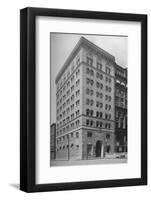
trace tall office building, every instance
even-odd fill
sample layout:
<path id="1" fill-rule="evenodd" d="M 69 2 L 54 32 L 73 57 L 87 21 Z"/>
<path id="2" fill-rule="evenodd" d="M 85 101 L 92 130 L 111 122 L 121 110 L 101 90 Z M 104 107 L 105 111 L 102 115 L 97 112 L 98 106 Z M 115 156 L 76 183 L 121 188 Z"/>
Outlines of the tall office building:
<path id="1" fill-rule="evenodd" d="M 114 153 L 116 141 L 115 140 L 115 65 L 116 67 L 115 57 L 94 44 L 83 37 L 81 38 L 73 50 L 58 74 L 56 78 L 56 154 L 56 159 L 63 160 L 91 159 L 99 157 L 103 158 Z"/>

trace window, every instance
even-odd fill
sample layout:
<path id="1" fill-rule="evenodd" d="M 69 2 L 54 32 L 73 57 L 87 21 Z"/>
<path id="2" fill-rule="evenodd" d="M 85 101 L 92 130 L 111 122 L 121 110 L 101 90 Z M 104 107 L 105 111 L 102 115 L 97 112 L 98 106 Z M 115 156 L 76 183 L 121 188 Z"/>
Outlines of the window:
<path id="1" fill-rule="evenodd" d="M 73 104 L 70 106 L 72 111 L 74 108 L 74 104 Z"/>
<path id="2" fill-rule="evenodd" d="M 98 79 L 100 74 L 98 72 L 97 71 L 96 76 Z"/>
<path id="3" fill-rule="evenodd" d="M 103 94 L 101 92 L 100 94 L 100 98 L 103 98 Z"/>
<path id="4" fill-rule="evenodd" d="M 94 83 L 94 82 L 92 79 L 90 83 L 91 85 L 91 87 Z"/>
<path id="5" fill-rule="evenodd" d="M 99 102 L 97 100 L 96 105 L 96 107 L 99 107 Z"/>
<path id="6" fill-rule="evenodd" d="M 79 115 L 80 111 L 78 109 L 76 112 L 76 117 Z"/>
<path id="7" fill-rule="evenodd" d="M 74 95 L 71 96 L 71 101 L 75 100 L 74 99 Z"/>
<path id="8" fill-rule="evenodd" d="M 76 77 L 80 74 L 80 70 L 78 69 L 76 72 Z"/>
<path id="9" fill-rule="evenodd" d="M 71 88 L 71 93 L 74 89 L 74 84 Z"/>
<path id="10" fill-rule="evenodd" d="M 71 114 L 71 120 L 75 119 L 74 118 L 74 114 Z"/>
<path id="11" fill-rule="evenodd" d="M 92 137 L 92 132 L 87 132 L 87 137 Z"/>
<path id="12" fill-rule="evenodd" d="M 99 117 L 99 112 L 97 110 L 96 115 L 96 117 Z"/>
<path id="13" fill-rule="evenodd" d="M 93 120 L 91 120 L 90 125 L 91 126 L 93 126 Z"/>
<path id="14" fill-rule="evenodd" d="M 79 106 L 80 102 L 80 100 L 77 100 L 76 102 L 76 106 Z"/>
<path id="15" fill-rule="evenodd" d="M 90 102 L 91 107 L 92 106 L 93 106 L 94 101 L 92 99 Z"/>
<path id="16" fill-rule="evenodd" d="M 102 85 L 101 83 L 100 88 L 103 89 L 103 84 Z"/>
<path id="17" fill-rule="evenodd" d="M 76 138 L 79 138 L 79 132 L 76 132 Z"/>
<path id="18" fill-rule="evenodd" d="M 111 69 L 110 68 L 106 66 L 106 73 L 110 75 L 111 71 Z"/>
<path id="19" fill-rule="evenodd" d="M 89 105 L 89 99 L 86 99 L 86 104 Z"/>
<path id="20" fill-rule="evenodd" d="M 74 74 L 71 78 L 71 84 L 74 80 Z"/>
<path id="21" fill-rule="evenodd" d="M 74 63 L 73 61 L 71 68 L 72 73 L 74 70 Z"/>
<path id="22" fill-rule="evenodd" d="M 66 126 L 66 131 L 69 131 L 69 126 L 70 125 Z"/>
<path id="23" fill-rule="evenodd" d="M 91 66 L 93 65 L 93 58 L 91 58 L 87 56 L 87 64 Z"/>
<path id="24" fill-rule="evenodd" d="M 86 123 L 87 127 L 89 124 L 89 120 L 87 118 Z"/>
<path id="25" fill-rule="evenodd" d="M 90 113 L 91 116 L 93 116 L 93 110 L 91 110 Z"/>
<path id="26" fill-rule="evenodd" d="M 88 67 L 86 70 L 87 74 L 89 74 L 89 70 L 90 71 Z"/>
<path id="27" fill-rule="evenodd" d="M 80 57 L 78 56 L 76 61 L 77 67 L 80 63 Z"/>
<path id="28" fill-rule="evenodd" d="M 97 68 L 98 70 L 102 70 L 102 64 L 98 62 L 97 63 Z"/>
<path id="29" fill-rule="evenodd" d="M 86 115 L 89 116 L 89 109 L 86 109 Z"/>
<path id="30" fill-rule="evenodd" d="M 103 106 L 103 103 L 100 103 L 100 108 L 104 107 Z"/>
<path id="31" fill-rule="evenodd" d="M 92 96 L 94 92 L 93 91 L 92 89 L 90 92 L 91 97 Z"/>
<path id="32" fill-rule="evenodd" d="M 96 86 L 98 89 L 100 85 L 99 82 L 96 82 Z"/>
<path id="33" fill-rule="evenodd" d="M 87 85 L 88 83 L 89 85 L 89 81 L 90 81 L 88 77 L 86 80 Z"/>
<path id="34" fill-rule="evenodd" d="M 76 87 L 79 85 L 80 81 L 81 80 L 77 80 L 76 83 Z"/>
<path id="35" fill-rule="evenodd" d="M 74 123 L 71 123 L 71 129 L 75 128 L 74 127 Z"/>
<path id="36" fill-rule="evenodd" d="M 76 122 L 76 126 L 79 126 L 80 121 L 78 119 Z"/>
<path id="37" fill-rule="evenodd" d="M 89 88 L 86 89 L 86 94 L 89 94 Z"/>
<path id="38" fill-rule="evenodd" d="M 99 121 L 96 121 L 96 127 L 99 127 Z"/>
<path id="39" fill-rule="evenodd" d="M 91 76 L 95 75 L 94 74 L 93 70 L 91 70 L 90 73 Z"/>
<path id="40" fill-rule="evenodd" d="M 77 90 L 76 93 L 76 97 L 78 97 L 80 93 L 80 90 Z"/>

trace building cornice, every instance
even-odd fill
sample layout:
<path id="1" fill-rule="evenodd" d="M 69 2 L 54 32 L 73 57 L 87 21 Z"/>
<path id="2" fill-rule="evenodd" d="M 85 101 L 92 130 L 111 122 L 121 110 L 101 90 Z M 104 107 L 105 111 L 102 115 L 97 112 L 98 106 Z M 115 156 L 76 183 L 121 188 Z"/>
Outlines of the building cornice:
<path id="1" fill-rule="evenodd" d="M 59 72 L 56 77 L 56 81 L 55 79 L 56 84 L 57 84 L 61 76 L 69 65 L 70 63 L 73 59 L 76 54 L 81 48 L 82 47 L 87 47 L 93 51 L 97 52 L 95 53 L 102 56 L 103 57 L 107 58 L 109 61 L 114 62 L 115 62 L 115 57 L 110 54 L 96 45 L 85 38 L 83 37 L 82 36 L 76 45 L 67 59 Z"/>

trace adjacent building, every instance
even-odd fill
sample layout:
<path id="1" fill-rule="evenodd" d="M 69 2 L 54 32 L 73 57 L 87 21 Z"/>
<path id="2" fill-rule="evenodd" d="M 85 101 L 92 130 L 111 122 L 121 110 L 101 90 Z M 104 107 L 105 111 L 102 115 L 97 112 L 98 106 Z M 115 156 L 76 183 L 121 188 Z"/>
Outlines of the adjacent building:
<path id="1" fill-rule="evenodd" d="M 115 136 L 116 140 L 115 149 L 116 152 L 127 152 L 127 68 L 125 69 L 120 66 L 116 64 L 115 67 Z"/>
<path id="2" fill-rule="evenodd" d="M 126 131 L 125 127 L 127 127 L 126 122 L 126 117 L 122 118 L 121 115 L 117 119 L 117 114 L 122 107 L 118 108 L 118 100 L 117 96 L 115 97 L 119 87 L 118 84 L 117 79 L 121 80 L 118 74 L 118 68 L 121 69 L 115 62 L 115 57 L 97 46 L 83 37 L 81 38 L 68 58 L 58 74 L 56 78 L 56 155 L 56 159 L 63 160 L 69 160 L 102 158 L 112 155 L 117 149 L 126 144 L 125 133 L 123 130 Z M 123 81 L 120 81 L 121 94 L 124 89 L 125 92 L 126 86 L 122 87 Z M 115 127 L 119 121 L 120 119 L 120 127 L 122 127 L 122 135 L 121 132 L 121 128 L 119 131 L 119 125 Z M 126 106 L 127 103 L 125 94 L 124 101 Z M 123 111 L 125 116 L 126 109 Z M 121 96 L 120 102 L 123 101 Z M 119 134 L 115 134 L 117 130 Z M 121 125 L 122 121 L 124 125 Z M 126 73 L 124 69 L 124 74 Z M 122 137 L 122 139 L 118 138 Z"/>
<path id="3" fill-rule="evenodd" d="M 53 123 L 50 128 L 50 144 L 51 142 L 50 146 L 51 148 L 50 147 L 50 152 L 51 160 L 57 159 L 56 158 L 56 123 Z"/>

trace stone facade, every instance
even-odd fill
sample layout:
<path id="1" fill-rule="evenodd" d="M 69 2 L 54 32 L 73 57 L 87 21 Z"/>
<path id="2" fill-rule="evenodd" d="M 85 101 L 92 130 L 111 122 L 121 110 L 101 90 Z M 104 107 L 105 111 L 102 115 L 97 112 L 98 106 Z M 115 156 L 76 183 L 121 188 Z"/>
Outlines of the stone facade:
<path id="1" fill-rule="evenodd" d="M 98 47 L 86 39 L 82 37 L 81 38 L 69 57 L 60 71 L 56 78 L 56 119 L 56 159 L 63 160 L 93 159 L 98 157 L 103 158 L 114 153 L 115 149 L 115 67 L 116 65 L 114 57 L 102 49 Z"/>

